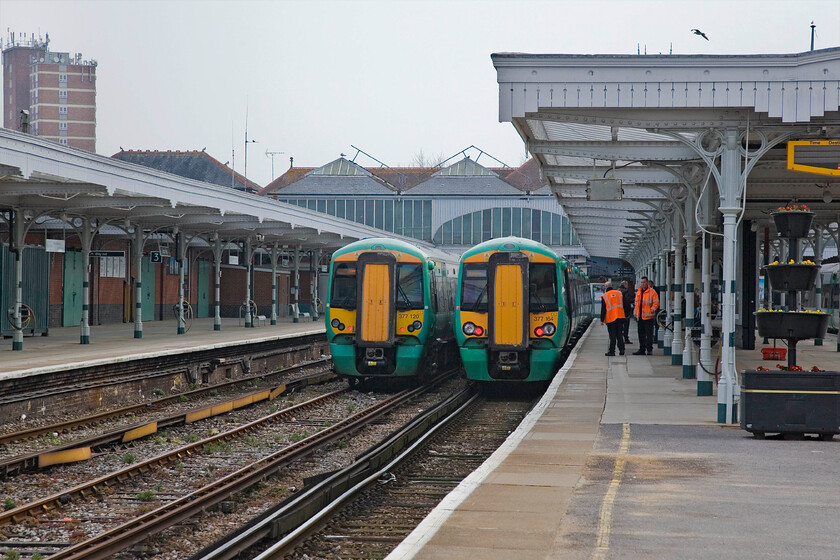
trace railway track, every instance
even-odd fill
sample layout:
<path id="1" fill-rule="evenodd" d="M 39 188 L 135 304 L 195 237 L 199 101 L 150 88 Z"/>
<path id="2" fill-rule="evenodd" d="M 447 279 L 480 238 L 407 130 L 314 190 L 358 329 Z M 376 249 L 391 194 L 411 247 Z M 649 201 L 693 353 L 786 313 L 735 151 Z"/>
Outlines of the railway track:
<path id="1" fill-rule="evenodd" d="M 223 560 L 237 558 L 252 558 L 262 560 L 289 558 L 383 558 L 456 486 L 486 460 L 515 428 L 533 404 L 531 397 L 516 401 L 486 400 L 469 387 L 416 419 L 345 469 L 335 473 L 306 492 L 268 512 L 248 525 L 192 556 L 190 560 Z"/>
<path id="2" fill-rule="evenodd" d="M 174 524 L 182 522 L 213 505 L 241 492 L 292 462 L 331 442 L 344 438 L 376 418 L 416 397 L 430 387 L 425 387 L 401 392 L 320 430 L 314 434 L 223 476 L 189 494 L 178 496 L 148 512 L 132 516 L 128 522 L 106 530 L 95 537 L 67 547 L 50 556 L 56 558 L 111 558 L 113 554 L 162 531 Z M 9 521 L 20 522 L 37 513 L 51 512 L 52 508 L 75 506 L 83 496 L 95 495 L 99 500 L 115 494 L 118 499 L 124 499 L 116 489 L 120 480 L 147 477 L 162 465 L 178 461 L 186 463 L 187 458 L 219 443 L 222 438 L 242 437 L 246 437 L 257 428 L 252 423 L 213 437 L 204 439 L 166 454 L 111 474 L 107 479 L 98 479 L 7 511 L 0 518 L 0 522 Z M 302 415 L 302 406 L 313 406 L 307 403 L 269 415 L 276 421 L 281 415 L 290 418 Z M 331 396 L 348 390 L 335 391 Z"/>
<path id="3" fill-rule="evenodd" d="M 48 433 L 54 438 L 61 434 L 71 433 L 81 427 L 97 426 L 109 419 L 132 416 L 142 411 L 147 419 L 63 444 L 0 459 L 0 479 L 31 472 L 56 464 L 86 459 L 106 446 L 124 444 L 142 437 L 152 436 L 170 428 L 240 408 L 265 399 L 272 399 L 287 391 L 295 391 L 307 386 L 335 379 L 335 375 L 330 371 L 322 371 L 261 390 L 238 395 L 230 400 L 218 400 L 214 404 L 154 418 L 154 413 L 176 403 L 190 402 L 201 397 L 237 390 L 252 385 L 258 381 L 264 384 L 289 373 L 326 369 L 329 365 L 329 360 L 325 359 L 283 370 L 270 375 L 236 380 L 175 395 L 65 422 L 2 435 L 0 439 L 0 445 L 7 446 L 13 442 L 28 440 Z"/>
<path id="4" fill-rule="evenodd" d="M 476 401 L 462 410 L 439 432 L 404 459 L 404 464 L 382 472 L 377 478 L 355 492 L 352 501 L 321 522 L 319 530 L 312 528 L 281 542 L 278 546 L 253 557 L 260 560 L 272 558 L 323 558 L 331 555 L 346 558 L 383 558 L 406 537 L 421 520 L 453 489 L 499 447 L 520 422 L 533 402 Z"/>
<path id="5" fill-rule="evenodd" d="M 60 371 L 9 378 L 0 381 L 0 423 L 15 423 L 26 417 L 32 419 L 61 414 L 66 407 L 74 411 L 119 405 L 127 395 L 160 390 L 171 392 L 171 388 L 213 383 L 225 379 L 268 373 L 279 367 L 317 358 L 329 353 L 323 334 L 312 334 L 286 339 L 260 342 L 143 358 L 129 361 L 76 367 Z"/>

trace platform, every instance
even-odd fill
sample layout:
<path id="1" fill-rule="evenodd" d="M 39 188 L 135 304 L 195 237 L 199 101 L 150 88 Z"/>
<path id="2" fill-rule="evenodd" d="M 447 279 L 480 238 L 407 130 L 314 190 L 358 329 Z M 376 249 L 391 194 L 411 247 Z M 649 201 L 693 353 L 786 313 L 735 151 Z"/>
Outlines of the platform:
<path id="1" fill-rule="evenodd" d="M 274 340 L 308 334 L 326 333 L 323 320 L 313 321 L 309 318 L 301 319 L 299 323 L 294 323 L 291 318 L 278 319 L 277 325 L 263 324 L 246 329 L 236 318 L 222 318 L 221 330 L 214 332 L 214 318 L 195 319 L 186 334 L 177 335 L 177 320 L 147 322 L 143 324 L 143 338 L 134 338 L 134 323 L 123 323 L 91 326 L 90 344 L 80 344 L 80 327 L 50 328 L 48 336 L 24 336 L 22 351 L 12 351 L 12 338 L 0 339 L 0 380 L 71 368 L 112 363 L 179 353 L 187 349 L 194 351 L 268 340 Z"/>
<path id="2" fill-rule="evenodd" d="M 696 397 L 697 380 L 682 379 L 682 366 L 671 366 L 671 358 L 657 349 L 652 357 L 630 355 L 638 346 L 629 346 L 626 356 L 606 357 L 607 329 L 595 321 L 540 402 L 502 447 L 453 491 L 387 559 L 605 559 L 832 558 L 840 548 L 840 532 L 836 531 L 840 507 L 835 495 L 840 469 L 840 437 L 826 443 L 810 438 L 798 440 L 757 440 L 736 425 L 717 424 L 717 396 Z M 805 340 L 797 346 L 799 365 L 840 370 L 835 336 L 829 335 L 822 347 Z M 776 362 L 762 360 L 761 349 L 735 352 L 738 370 L 774 366 Z"/>

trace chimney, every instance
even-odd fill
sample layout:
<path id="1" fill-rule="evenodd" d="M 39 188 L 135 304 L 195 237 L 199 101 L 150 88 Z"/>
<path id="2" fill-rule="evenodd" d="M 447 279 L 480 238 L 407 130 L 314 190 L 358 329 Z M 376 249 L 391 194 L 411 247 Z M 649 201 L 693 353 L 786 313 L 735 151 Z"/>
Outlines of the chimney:
<path id="1" fill-rule="evenodd" d="M 293 156 L 290 156 L 290 169 L 293 168 L 293 160 L 294 160 Z"/>

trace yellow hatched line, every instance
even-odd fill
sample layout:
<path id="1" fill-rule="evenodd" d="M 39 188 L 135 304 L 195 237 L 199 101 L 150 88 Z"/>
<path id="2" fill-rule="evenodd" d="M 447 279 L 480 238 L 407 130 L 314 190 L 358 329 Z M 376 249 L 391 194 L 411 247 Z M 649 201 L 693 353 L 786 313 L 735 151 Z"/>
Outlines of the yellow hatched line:
<path id="1" fill-rule="evenodd" d="M 598 533 L 596 545 L 592 555 L 593 560 L 602 560 L 606 555 L 609 549 L 612 524 L 612 516 L 613 508 L 616 496 L 623 477 L 630 440 L 630 424 L 626 423 L 623 426 L 622 438 L 615 464 L 613 476 L 601 506 Z"/>

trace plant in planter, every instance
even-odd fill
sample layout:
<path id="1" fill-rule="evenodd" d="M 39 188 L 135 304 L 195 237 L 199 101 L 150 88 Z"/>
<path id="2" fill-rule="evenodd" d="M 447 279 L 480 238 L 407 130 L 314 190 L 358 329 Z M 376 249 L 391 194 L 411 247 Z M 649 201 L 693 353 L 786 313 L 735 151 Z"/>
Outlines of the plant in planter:
<path id="1" fill-rule="evenodd" d="M 775 261 L 763 268 L 773 291 L 785 291 L 788 295 L 786 302 L 789 310 L 759 309 L 755 313 L 759 336 L 787 340 L 787 365 L 777 364 L 778 372 L 759 367 L 752 371 L 744 371 L 742 376 L 741 427 L 761 438 L 767 432 L 790 433 L 815 433 L 827 440 L 840 432 L 840 372 L 825 372 L 815 366 L 808 372 L 796 363 L 796 346 L 798 341 L 814 338 L 823 338 L 828 327 L 829 315 L 819 310 L 798 310 L 798 292 L 809 290 L 815 283 L 820 267 L 810 260 L 799 260 L 799 239 L 808 235 L 814 215 L 806 205 L 795 204 L 779 208 L 773 215 L 778 235 L 788 238 L 788 261 Z"/>

